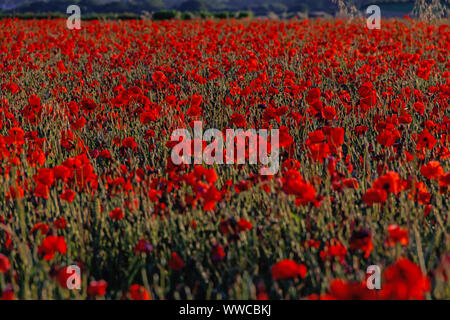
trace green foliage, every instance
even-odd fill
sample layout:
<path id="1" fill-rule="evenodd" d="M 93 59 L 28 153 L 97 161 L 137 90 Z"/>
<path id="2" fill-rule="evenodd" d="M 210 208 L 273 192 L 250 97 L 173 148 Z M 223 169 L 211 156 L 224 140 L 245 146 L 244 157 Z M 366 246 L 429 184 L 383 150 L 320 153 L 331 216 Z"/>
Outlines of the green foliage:
<path id="1" fill-rule="evenodd" d="M 192 20 L 195 16 L 194 14 L 188 11 L 184 12 L 182 12 L 181 17 L 181 19 L 186 20 Z"/>
<path id="2" fill-rule="evenodd" d="M 237 14 L 237 18 L 248 18 L 253 16 L 252 12 L 250 11 L 239 11 Z"/>
<path id="3" fill-rule="evenodd" d="M 226 12 L 217 12 L 213 13 L 213 15 L 215 18 L 224 19 L 228 18 L 232 16 L 231 13 L 224 11 Z"/>
<path id="4" fill-rule="evenodd" d="M 155 20 L 168 20 L 173 19 L 179 16 L 179 12 L 174 10 L 163 10 L 161 11 L 160 11 L 153 13 L 153 17 L 151 17 Z"/>

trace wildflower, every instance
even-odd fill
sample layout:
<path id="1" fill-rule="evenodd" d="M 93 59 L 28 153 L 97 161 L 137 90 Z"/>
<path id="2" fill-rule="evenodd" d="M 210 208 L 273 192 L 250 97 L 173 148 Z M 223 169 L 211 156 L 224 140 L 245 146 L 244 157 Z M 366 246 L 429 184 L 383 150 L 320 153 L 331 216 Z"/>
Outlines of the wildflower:
<path id="1" fill-rule="evenodd" d="M 122 210 L 120 208 L 116 208 L 112 210 L 109 215 L 110 215 L 110 217 L 114 220 L 120 220 L 124 218 L 124 214 Z"/>
<path id="2" fill-rule="evenodd" d="M 392 224 L 388 226 L 389 239 L 385 242 L 388 246 L 392 246 L 396 244 L 396 243 L 400 243 L 402 245 L 407 245 L 409 241 L 408 231 L 405 229 L 400 228 L 397 224 Z"/>
<path id="3" fill-rule="evenodd" d="M 294 261 L 289 259 L 284 260 L 280 261 L 273 266 L 271 270 L 273 280 L 292 279 L 297 278 L 299 275 L 301 278 L 305 278 L 307 271 L 306 266 L 302 264 L 298 264 Z"/>
<path id="4" fill-rule="evenodd" d="M 53 259 L 55 253 L 58 252 L 63 255 L 65 255 L 67 250 L 67 246 L 65 240 L 63 236 L 56 236 L 50 235 L 45 238 L 42 243 L 38 248 L 38 254 L 43 255 L 44 260 L 49 261 Z"/>
<path id="5" fill-rule="evenodd" d="M 6 273 L 10 268 L 10 262 L 8 258 L 4 255 L 0 253 L 0 273 Z"/>
<path id="6" fill-rule="evenodd" d="M 423 275 L 421 269 L 415 264 L 406 258 L 400 258 L 397 262 L 387 267 L 383 273 L 384 279 L 380 295 L 381 299 L 410 300 L 412 299 L 417 300 L 423 300 L 425 293 L 429 292 L 430 288 L 430 282 L 427 276 Z"/>
<path id="7" fill-rule="evenodd" d="M 185 266 L 185 263 L 179 256 L 176 252 L 172 252 L 171 257 L 171 258 L 169 261 L 169 267 L 173 270 L 179 271 L 180 270 Z"/>
<path id="8" fill-rule="evenodd" d="M 134 284 L 130 286 L 129 291 L 129 295 L 132 300 L 151 300 L 151 298 L 149 292 L 143 286 L 136 284 Z"/>
<path id="9" fill-rule="evenodd" d="M 101 280 L 97 281 L 91 281 L 87 289 L 87 294 L 90 296 L 104 296 L 106 292 L 107 284 L 108 283 L 104 280 Z"/>

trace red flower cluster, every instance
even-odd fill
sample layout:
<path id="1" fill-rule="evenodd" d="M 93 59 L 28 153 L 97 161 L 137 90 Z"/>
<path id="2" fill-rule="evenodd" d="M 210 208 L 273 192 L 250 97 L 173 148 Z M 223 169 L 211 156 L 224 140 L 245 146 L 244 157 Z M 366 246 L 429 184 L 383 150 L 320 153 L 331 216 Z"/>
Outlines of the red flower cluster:
<path id="1" fill-rule="evenodd" d="M 63 255 L 65 255 L 67 251 L 67 246 L 65 240 L 63 236 L 54 236 L 50 235 L 52 236 L 47 236 L 42 242 L 42 243 L 38 248 L 38 253 L 43 256 L 44 260 L 48 261 L 52 260 L 56 252 L 58 252 Z"/>

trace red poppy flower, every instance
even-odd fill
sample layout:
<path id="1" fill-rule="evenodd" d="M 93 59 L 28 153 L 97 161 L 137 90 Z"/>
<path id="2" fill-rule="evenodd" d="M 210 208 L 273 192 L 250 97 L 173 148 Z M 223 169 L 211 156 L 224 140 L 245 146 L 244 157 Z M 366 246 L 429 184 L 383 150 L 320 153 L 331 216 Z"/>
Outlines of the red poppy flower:
<path id="1" fill-rule="evenodd" d="M 324 249 L 319 254 L 322 259 L 333 258 L 337 258 L 342 262 L 345 258 L 347 254 L 347 248 L 343 245 L 336 239 L 332 239 L 332 240 L 328 242 L 327 240 L 327 243 Z"/>
<path id="2" fill-rule="evenodd" d="M 10 262 L 8 258 L 4 255 L 0 253 L 0 273 L 6 273 L 10 268 Z"/>
<path id="3" fill-rule="evenodd" d="M 103 296 L 106 294 L 107 282 L 104 280 L 100 280 L 98 281 L 91 281 L 87 289 L 87 294 L 90 296 Z"/>
<path id="4" fill-rule="evenodd" d="M 14 292 L 11 285 L 7 285 L 5 289 L 2 292 L 1 298 L 0 300 L 14 300 Z"/>
<path id="5" fill-rule="evenodd" d="M 353 250 L 357 249 L 360 250 L 364 251 L 364 258 L 368 258 L 370 254 L 373 249 L 372 238 L 371 232 L 367 230 L 363 229 L 359 229 L 361 230 L 355 231 L 353 232 L 351 237 L 350 240 L 350 249 Z"/>
<path id="6" fill-rule="evenodd" d="M 145 125 L 146 124 L 157 119 L 157 114 L 153 112 L 144 112 L 140 114 L 139 119 L 140 117 L 140 122 Z"/>
<path id="7" fill-rule="evenodd" d="M 382 189 L 389 193 L 393 193 L 396 194 L 400 192 L 402 188 L 402 182 L 397 172 L 387 172 L 386 174 L 380 177 L 374 182 L 373 187 L 373 188 L 378 189 Z"/>
<path id="8" fill-rule="evenodd" d="M 305 181 L 298 171 L 294 170 L 287 170 L 283 175 L 282 181 L 283 185 L 283 191 L 288 194 L 292 194 L 296 196 L 296 200 L 297 204 L 305 205 L 310 202 L 315 203 L 316 201 L 316 191 L 313 185 L 310 184 Z"/>
<path id="9" fill-rule="evenodd" d="M 325 297 L 321 297 L 327 300 L 335 299 L 338 300 L 376 300 L 376 294 L 373 290 L 369 290 L 364 282 L 348 282 L 341 279 L 335 279 L 330 283 L 329 294 Z"/>
<path id="10" fill-rule="evenodd" d="M 36 197 L 40 197 L 46 199 L 48 199 L 49 193 L 49 189 L 47 185 L 41 184 L 37 184 L 34 190 L 34 194 Z"/>
<path id="11" fill-rule="evenodd" d="M 148 253 L 153 251 L 153 248 L 149 242 L 144 239 L 140 239 L 136 245 L 135 244 L 134 251 L 137 255 L 138 254 Z"/>
<path id="12" fill-rule="evenodd" d="M 39 222 L 34 225 L 31 231 L 31 233 L 33 233 L 37 230 L 39 230 L 41 234 L 45 235 L 46 234 L 47 234 L 49 230 L 49 226 L 45 223 Z"/>
<path id="13" fill-rule="evenodd" d="M 234 113 L 231 117 L 230 122 L 235 125 L 239 128 L 245 128 L 247 125 L 246 121 L 243 115 L 242 115 L 238 113 Z"/>
<path id="14" fill-rule="evenodd" d="M 65 240 L 63 236 L 56 236 L 50 235 L 45 238 L 42 243 L 38 248 L 38 254 L 43 255 L 44 260 L 49 261 L 53 259 L 55 253 L 58 252 L 63 255 L 65 255 L 67 250 L 67 246 Z"/>
<path id="15" fill-rule="evenodd" d="M 110 215 L 110 217 L 114 220 L 120 220 L 124 218 L 124 214 L 122 210 L 120 208 L 116 208 L 112 210 L 109 215 Z"/>
<path id="16" fill-rule="evenodd" d="M 191 106 L 196 107 L 200 106 L 200 105 L 202 101 L 202 96 L 200 95 L 194 94 L 191 98 L 191 102 L 190 100 Z"/>
<path id="17" fill-rule="evenodd" d="M 426 292 L 429 292 L 430 288 L 430 282 L 427 276 L 423 275 L 420 267 L 409 260 L 405 258 L 401 258 L 394 264 L 387 267 L 383 273 L 384 279 L 380 294 L 381 299 L 409 300 L 411 299 L 418 300 L 423 300 Z"/>
<path id="18" fill-rule="evenodd" d="M 72 267 L 69 271 L 69 267 L 65 267 L 61 269 L 60 269 L 57 276 L 57 280 L 62 289 L 71 289 L 68 287 L 69 283 L 69 278 L 73 279 L 77 282 L 81 283 L 81 279 L 77 278 L 80 277 Z"/>
<path id="19" fill-rule="evenodd" d="M 151 300 L 151 298 L 149 292 L 143 286 L 136 284 L 134 284 L 130 286 L 129 291 L 129 295 L 132 300 Z"/>
<path id="20" fill-rule="evenodd" d="M 215 205 L 216 205 L 217 201 L 221 201 L 222 195 L 213 184 L 207 191 L 203 196 L 204 200 L 203 210 L 207 211 L 210 210 L 214 209 Z"/>
<path id="21" fill-rule="evenodd" d="M 444 174 L 444 173 L 443 169 L 438 161 L 431 161 L 424 165 L 422 166 L 420 170 L 421 174 L 425 177 L 431 180 L 437 179 Z"/>
<path id="22" fill-rule="evenodd" d="M 342 179 L 342 183 L 344 187 L 353 189 L 357 189 L 359 186 L 358 182 L 355 178 L 351 178 L 349 179 Z"/>
<path id="23" fill-rule="evenodd" d="M 282 147 L 287 149 L 295 144 L 292 136 L 290 135 L 289 130 L 290 129 L 285 126 L 281 126 L 279 130 L 279 145 L 280 149 Z"/>
<path id="24" fill-rule="evenodd" d="M 321 92 L 319 88 L 313 88 L 309 90 L 306 97 L 306 100 L 308 104 L 311 104 L 319 99 L 321 95 Z"/>
<path id="25" fill-rule="evenodd" d="M 69 169 L 66 166 L 62 165 L 58 165 L 53 168 L 53 173 L 55 178 L 63 181 L 66 182 L 69 177 L 70 177 L 71 173 Z"/>
<path id="26" fill-rule="evenodd" d="M 387 191 L 383 189 L 371 188 L 366 191 L 362 198 L 365 203 L 369 206 L 371 206 L 376 203 L 384 203 L 387 199 Z"/>
<path id="27" fill-rule="evenodd" d="M 285 259 L 275 264 L 271 270 L 273 280 L 292 279 L 297 278 L 299 275 L 301 278 L 305 278 L 307 271 L 306 266 L 302 264 L 298 264 L 294 261 L 289 259 Z"/>
<path id="28" fill-rule="evenodd" d="M 46 168 L 43 168 L 39 169 L 37 174 L 33 176 L 33 178 L 36 182 L 37 183 L 50 187 L 51 187 L 55 180 L 53 169 Z"/>
<path id="29" fill-rule="evenodd" d="M 168 264 L 171 269 L 174 270 L 178 271 L 182 269 L 185 265 L 185 263 L 179 256 L 176 252 L 172 252 L 171 257 Z"/>
<path id="30" fill-rule="evenodd" d="M 70 203 L 73 201 L 76 195 L 76 194 L 73 190 L 69 189 L 65 189 L 61 195 L 60 194 L 60 199 L 64 200 Z"/>
<path id="31" fill-rule="evenodd" d="M 220 244 L 213 244 L 212 253 L 212 258 L 213 262 L 217 262 L 221 261 L 225 258 L 226 254 L 223 248 Z"/>
<path id="32" fill-rule="evenodd" d="M 58 229 L 64 229 L 67 225 L 67 223 L 64 217 L 63 217 L 56 219 L 54 222 L 54 226 Z"/>
<path id="33" fill-rule="evenodd" d="M 152 80 L 157 83 L 165 83 L 167 79 L 163 72 L 159 71 L 155 71 L 152 75 Z"/>
<path id="34" fill-rule="evenodd" d="M 419 113 L 421 115 L 423 115 L 425 110 L 425 106 L 424 104 L 420 102 L 415 102 L 417 103 L 414 103 L 413 107 L 415 111 Z"/>
<path id="35" fill-rule="evenodd" d="M 202 112 L 202 108 L 198 106 L 193 105 L 188 109 L 186 114 L 191 117 L 195 117 L 200 116 Z"/>
<path id="36" fill-rule="evenodd" d="M 394 145 L 395 143 L 401 136 L 399 131 L 395 129 L 387 129 L 383 131 L 378 135 L 377 135 L 376 139 L 378 143 L 386 147 L 389 147 Z"/>
<path id="37" fill-rule="evenodd" d="M 397 224 L 392 224 L 388 226 L 388 228 L 389 238 L 386 243 L 389 246 L 393 246 L 397 243 L 399 243 L 402 245 L 407 245 L 409 241 L 409 238 L 408 231 L 409 230 L 400 228 Z"/>
<path id="38" fill-rule="evenodd" d="M 122 142 L 122 146 L 126 148 L 135 149 L 138 147 L 134 137 L 127 137 L 129 138 L 125 138 Z"/>
<path id="39" fill-rule="evenodd" d="M 241 231 L 251 230 L 252 226 L 252 223 L 248 221 L 244 218 L 241 218 L 237 223 L 238 230 Z"/>
<path id="40" fill-rule="evenodd" d="M 437 141 L 437 139 L 426 129 L 424 129 L 421 134 L 417 136 L 417 148 L 418 150 L 426 148 L 426 149 L 431 150 L 436 145 Z"/>
<path id="41" fill-rule="evenodd" d="M 81 106 L 82 110 L 83 110 L 88 113 L 91 113 L 96 110 L 98 106 L 97 105 L 93 100 L 88 98 L 84 98 L 81 102 Z"/>
<path id="42" fill-rule="evenodd" d="M 110 154 L 109 150 L 105 149 L 103 150 L 99 153 L 99 157 L 106 158 L 104 159 L 109 159 L 111 158 L 111 154 Z"/>
<path id="43" fill-rule="evenodd" d="M 325 106 L 322 111 L 322 117 L 328 120 L 332 120 L 335 119 L 336 115 L 336 111 L 334 107 L 330 106 Z"/>
<path id="44" fill-rule="evenodd" d="M 343 144 L 344 140 L 344 136 L 345 132 L 343 128 L 338 128 L 340 127 L 336 128 L 329 128 L 329 132 L 327 137 L 327 141 L 333 146 L 339 146 Z"/>

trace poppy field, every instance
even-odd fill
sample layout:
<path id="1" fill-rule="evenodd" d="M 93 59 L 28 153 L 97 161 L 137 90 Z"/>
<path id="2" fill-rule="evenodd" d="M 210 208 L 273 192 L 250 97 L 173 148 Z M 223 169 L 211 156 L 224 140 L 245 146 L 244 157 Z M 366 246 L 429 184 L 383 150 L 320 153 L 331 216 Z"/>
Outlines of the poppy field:
<path id="1" fill-rule="evenodd" d="M 449 236 L 450 188 L 450 28 L 445 21 L 433 24 L 407 18 L 382 21 L 381 30 L 368 30 L 363 20 L 318 19 L 277 21 L 252 19 L 146 21 L 142 20 L 83 21 L 80 31 L 67 29 L 65 20 L 0 19 L 0 299 L 423 299 L 450 299 L 450 240 Z M 204 129 L 279 129 L 279 170 L 273 175 L 261 175 L 261 164 L 174 164 L 170 153 L 177 143 L 170 138 L 174 129 L 192 130 L 195 121 L 201 121 Z M 375 265 L 381 270 L 381 289 L 368 289 L 366 268 Z M 74 273 L 69 266 L 79 266 L 79 288 L 70 287 Z M 247 149 L 246 158 L 255 150 Z"/>

